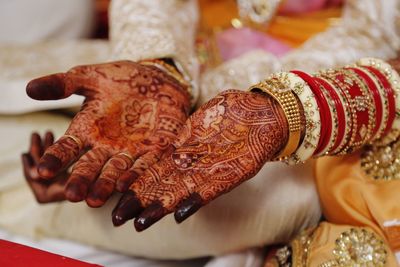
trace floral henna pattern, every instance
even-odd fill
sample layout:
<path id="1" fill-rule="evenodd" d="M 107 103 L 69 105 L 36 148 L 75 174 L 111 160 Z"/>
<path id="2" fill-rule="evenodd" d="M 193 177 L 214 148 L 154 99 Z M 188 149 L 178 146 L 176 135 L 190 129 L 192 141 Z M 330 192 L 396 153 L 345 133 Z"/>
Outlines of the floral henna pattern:
<path id="1" fill-rule="evenodd" d="M 65 98 L 72 94 L 77 94 L 85 96 L 85 100 L 80 111 L 74 118 L 64 136 L 46 150 L 38 165 L 39 176 L 45 179 L 53 179 L 70 165 L 75 164 L 67 183 L 65 194 L 67 199 L 74 202 L 86 199 L 89 206 L 98 207 L 104 204 L 114 190 L 126 190 L 135 177 L 139 176 L 143 171 L 136 161 L 147 167 L 154 163 L 176 137 L 180 129 L 184 124 L 190 110 L 190 98 L 186 88 L 172 77 L 155 67 L 142 65 L 129 61 L 120 61 L 105 64 L 78 66 L 65 73 L 51 75 L 36 79 L 30 82 L 27 87 L 27 92 L 30 97 L 40 100 Z"/>
<path id="2" fill-rule="evenodd" d="M 135 218 L 135 226 L 138 231 L 144 230 L 167 214 L 175 211 L 176 221 L 181 222 L 201 207 L 222 194 L 228 192 L 238 185 L 254 176 L 267 160 L 271 160 L 283 147 L 288 137 L 288 126 L 283 112 L 274 100 L 263 94 L 243 92 L 234 90 L 228 90 L 206 103 L 188 119 L 172 150 L 165 153 L 159 162 L 151 167 L 130 186 L 130 190 L 123 196 L 113 212 L 113 223 L 118 226 L 130 219 Z"/>

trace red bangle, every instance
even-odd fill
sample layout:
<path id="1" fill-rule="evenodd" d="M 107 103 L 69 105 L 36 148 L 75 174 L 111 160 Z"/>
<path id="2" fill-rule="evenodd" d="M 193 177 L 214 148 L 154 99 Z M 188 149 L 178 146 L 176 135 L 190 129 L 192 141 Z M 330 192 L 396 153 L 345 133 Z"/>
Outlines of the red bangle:
<path id="1" fill-rule="evenodd" d="M 388 133 L 392 127 L 396 114 L 395 99 L 393 88 L 392 89 L 391 85 L 385 76 L 381 72 L 374 68 L 369 66 L 365 66 L 365 68 L 366 68 L 374 74 L 382 84 L 385 91 L 387 95 L 389 108 L 387 124 L 384 131 L 383 132 L 383 136 L 388 134 Z"/>
<path id="2" fill-rule="evenodd" d="M 370 139 L 373 127 L 373 123 L 369 119 L 375 117 L 374 113 L 372 101 L 369 90 L 365 84 L 363 84 L 359 77 L 355 73 L 348 69 L 343 69 L 339 71 L 336 71 L 335 80 L 348 99 L 352 115 L 352 124 L 350 138 L 345 146 L 339 154 L 348 153 L 360 147 Z"/>
<path id="3" fill-rule="evenodd" d="M 324 154 L 329 151 L 333 144 L 337 136 L 338 120 L 337 115 L 335 112 L 336 108 L 335 103 L 332 98 L 328 90 L 324 86 L 320 81 L 314 78 L 315 83 L 319 86 L 319 88 L 322 92 L 326 102 L 327 102 L 329 111 L 325 113 L 326 126 L 326 130 L 325 134 L 322 138 L 322 141 L 315 154 L 315 156 L 320 156 Z"/>
<path id="4" fill-rule="evenodd" d="M 346 120 L 344 107 L 342 101 L 341 101 L 339 96 L 332 85 L 324 79 L 320 77 L 314 77 L 314 80 L 321 84 L 326 90 L 332 99 L 333 99 L 337 113 L 338 119 L 338 133 L 335 141 L 332 147 L 328 152 L 328 153 L 336 150 L 343 140 L 345 136 Z"/>
<path id="5" fill-rule="evenodd" d="M 365 81 L 369 88 L 374 100 L 375 114 L 375 124 L 369 141 L 371 141 L 374 139 L 378 132 L 382 121 L 383 115 L 383 106 L 380 94 L 378 89 L 375 83 L 368 74 L 363 71 L 362 69 L 356 68 L 348 68 L 355 72 L 358 75 Z"/>
<path id="6" fill-rule="evenodd" d="M 361 77 L 350 68 L 344 68 L 345 73 L 348 77 L 348 79 L 352 78 L 352 86 L 349 90 L 352 100 L 354 107 L 354 111 L 356 115 L 357 123 L 357 127 L 355 127 L 356 132 L 354 133 L 354 137 L 353 141 L 350 145 L 355 148 L 360 147 L 368 142 L 371 138 L 375 124 L 376 110 L 374 107 L 373 99 L 370 88 L 364 81 Z"/>
<path id="7" fill-rule="evenodd" d="M 321 121 L 321 132 L 319 140 L 316 151 L 315 150 L 314 155 L 319 154 L 323 148 L 325 148 L 329 140 L 332 129 L 332 124 L 330 110 L 326 99 L 320 87 L 316 82 L 313 77 L 301 71 L 295 70 L 291 72 L 297 75 L 305 81 L 310 87 L 316 97 L 317 104 L 318 104 Z"/>

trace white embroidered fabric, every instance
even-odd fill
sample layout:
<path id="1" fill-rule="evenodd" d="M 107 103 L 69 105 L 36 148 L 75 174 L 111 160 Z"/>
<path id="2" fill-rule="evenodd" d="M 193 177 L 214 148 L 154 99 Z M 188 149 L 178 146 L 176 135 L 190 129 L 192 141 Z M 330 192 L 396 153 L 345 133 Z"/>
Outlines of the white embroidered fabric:
<path id="1" fill-rule="evenodd" d="M 115 59 L 129 59 L 134 60 L 169 57 L 175 60 L 177 64 L 181 65 L 186 73 L 194 82 L 197 86 L 198 80 L 198 65 L 195 53 L 195 40 L 198 17 L 197 1 L 193 0 L 153 0 L 149 1 L 137 0 L 114 0 L 111 4 L 110 34 L 112 47 L 112 57 Z M 196 85 L 193 91 L 193 99 L 197 99 L 199 91 Z"/>

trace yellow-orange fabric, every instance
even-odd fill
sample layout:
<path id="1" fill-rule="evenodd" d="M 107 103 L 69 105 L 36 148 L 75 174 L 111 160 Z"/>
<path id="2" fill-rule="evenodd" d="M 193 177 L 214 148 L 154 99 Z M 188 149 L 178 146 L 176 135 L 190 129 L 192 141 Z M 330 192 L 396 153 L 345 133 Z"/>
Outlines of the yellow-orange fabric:
<path id="1" fill-rule="evenodd" d="M 317 160 L 315 167 L 315 176 L 317 188 L 320 198 L 324 216 L 328 223 L 321 223 L 315 231 L 313 236 L 308 259 L 311 266 L 316 266 L 333 258 L 333 251 L 335 244 L 335 240 L 339 237 L 341 233 L 355 227 L 363 227 L 371 230 L 383 239 L 388 248 L 388 261 L 387 266 L 397 266 L 394 254 L 400 250 L 400 180 L 393 180 L 389 181 L 381 180 L 376 180 L 366 175 L 361 166 L 359 152 L 345 157 L 327 157 Z"/>
<path id="2" fill-rule="evenodd" d="M 319 159 L 316 164 L 315 173 L 317 187 L 321 201 L 322 208 L 327 221 L 338 224 L 346 224 L 358 226 L 368 226 L 388 241 L 393 249 L 400 250 L 399 244 L 400 240 L 399 230 L 400 222 L 400 180 L 393 180 L 389 181 L 379 180 L 375 180 L 367 176 L 361 167 L 359 154 L 355 154 L 343 157 L 328 157 Z"/>

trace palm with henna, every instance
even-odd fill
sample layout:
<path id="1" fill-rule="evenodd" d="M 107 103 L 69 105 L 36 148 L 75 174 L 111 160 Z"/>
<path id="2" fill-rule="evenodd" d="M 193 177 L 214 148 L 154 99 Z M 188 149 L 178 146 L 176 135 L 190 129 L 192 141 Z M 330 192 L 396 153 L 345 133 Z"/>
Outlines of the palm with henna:
<path id="1" fill-rule="evenodd" d="M 50 100 L 66 98 L 72 94 L 84 95 L 85 99 L 81 111 L 75 116 L 65 134 L 57 141 L 46 149 L 37 166 L 39 179 L 49 181 L 53 180 L 73 163 L 74 165 L 65 185 L 65 199 L 75 202 L 85 200 L 89 206 L 96 207 L 102 206 L 115 190 L 122 192 L 126 191 L 131 183 L 147 168 L 159 159 L 163 152 L 177 136 L 179 130 L 183 125 L 188 115 L 190 104 L 189 94 L 186 87 L 169 75 L 155 67 L 143 65 L 129 61 L 119 61 L 110 63 L 75 67 L 65 73 L 54 74 L 33 80 L 27 85 L 27 93 L 31 98 L 39 100 Z"/>
<path id="2" fill-rule="evenodd" d="M 164 154 L 159 162 L 150 167 L 143 175 L 134 181 L 129 190 L 121 198 L 114 210 L 112 216 L 114 225 L 118 226 L 135 217 L 134 226 L 139 231 L 144 230 L 167 214 L 174 212 L 176 221 L 181 222 L 201 207 L 222 194 L 228 192 L 257 173 L 266 161 L 273 159 L 286 143 L 288 136 L 288 125 L 283 112 L 277 102 L 267 95 L 233 90 L 228 90 L 217 96 L 201 107 L 188 119 L 182 132 L 174 144 L 174 148 Z"/>

